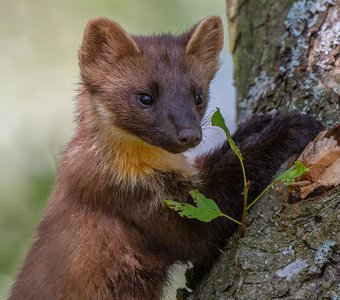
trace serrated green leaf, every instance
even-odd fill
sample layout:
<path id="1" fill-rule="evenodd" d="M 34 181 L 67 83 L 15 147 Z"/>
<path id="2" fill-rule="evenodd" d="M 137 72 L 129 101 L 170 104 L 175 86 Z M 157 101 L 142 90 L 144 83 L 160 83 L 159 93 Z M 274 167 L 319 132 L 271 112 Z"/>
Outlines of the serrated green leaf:
<path id="1" fill-rule="evenodd" d="M 181 211 L 185 205 L 186 204 L 181 203 L 171 200 L 165 200 L 163 201 L 165 205 L 166 205 L 170 208 L 176 211 Z"/>
<path id="2" fill-rule="evenodd" d="M 188 193 L 192 196 L 196 206 L 186 203 L 181 203 L 171 200 L 164 200 L 164 203 L 170 208 L 179 212 L 180 217 L 194 218 L 204 222 L 209 222 L 214 219 L 223 215 L 216 203 L 211 199 L 207 198 L 197 190 L 193 190 Z"/>
<path id="3" fill-rule="evenodd" d="M 300 162 L 301 161 L 296 161 L 293 166 L 284 172 L 275 179 L 275 181 L 282 181 L 285 185 L 289 185 L 290 184 L 298 177 L 309 171 L 308 167 L 307 167 Z"/>
<path id="4" fill-rule="evenodd" d="M 224 130 L 225 133 L 230 146 L 232 150 L 233 150 L 240 160 L 243 160 L 242 154 L 232 138 L 230 132 L 225 123 L 225 120 L 222 115 L 219 108 L 216 108 L 216 110 L 213 115 L 211 119 L 211 122 L 213 126 L 215 126 L 219 127 Z"/>

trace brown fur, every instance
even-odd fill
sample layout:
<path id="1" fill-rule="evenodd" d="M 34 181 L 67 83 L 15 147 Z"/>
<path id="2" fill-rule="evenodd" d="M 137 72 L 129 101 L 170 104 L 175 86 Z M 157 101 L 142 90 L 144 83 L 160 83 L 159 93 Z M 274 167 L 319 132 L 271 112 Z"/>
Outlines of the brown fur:
<path id="1" fill-rule="evenodd" d="M 101 299 L 160 299 L 169 266 L 177 261 L 209 262 L 216 256 L 218 249 L 236 228 L 233 223 L 220 219 L 207 223 L 182 218 L 162 204 L 163 199 L 174 199 L 184 202 L 192 202 L 187 192 L 198 187 L 208 196 L 216 200 L 224 212 L 239 219 L 242 208 L 242 176 L 237 159 L 227 144 L 211 153 L 197 159 L 195 164 L 190 164 L 181 153 L 192 145 L 179 142 L 178 135 L 183 130 L 198 130 L 207 105 L 209 84 L 218 67 L 218 57 L 223 41 L 222 25 L 219 17 L 212 17 L 203 21 L 188 32 L 178 36 L 166 35 L 142 37 L 131 36 L 116 23 L 106 18 L 93 19 L 86 27 L 82 46 L 79 52 L 82 85 L 78 100 L 77 129 L 62 158 L 55 188 L 43 220 L 39 226 L 36 240 L 28 254 L 24 265 L 14 285 L 9 299 L 45 300 L 50 299 L 84 300 Z M 312 118 L 289 114 L 275 117 L 266 116 L 254 118 L 240 128 L 234 136 L 244 156 L 249 178 L 252 182 L 250 197 L 256 195 L 270 180 L 282 162 L 292 154 L 301 151 L 308 141 L 323 127 Z M 144 107 L 136 100 L 138 93 L 149 93 L 157 100 L 154 106 Z M 205 103 L 195 106 L 193 97 L 200 91 Z"/>

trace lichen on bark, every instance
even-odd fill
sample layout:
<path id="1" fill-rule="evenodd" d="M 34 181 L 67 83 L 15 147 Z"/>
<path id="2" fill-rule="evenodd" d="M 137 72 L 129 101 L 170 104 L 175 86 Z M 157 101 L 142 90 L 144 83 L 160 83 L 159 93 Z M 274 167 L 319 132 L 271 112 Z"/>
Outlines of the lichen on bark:
<path id="1" fill-rule="evenodd" d="M 326 125 L 332 125 L 337 119 L 337 113 L 340 108 L 340 62 L 339 58 L 340 50 L 340 14 L 339 1 L 333 0 L 263 1 L 234 1 L 228 1 L 233 8 L 233 13 L 230 17 L 230 26 L 234 28 L 232 38 L 234 62 L 234 73 L 237 90 L 238 114 L 238 120 L 242 121 L 254 112 L 269 112 L 279 110 L 289 110 L 296 109 L 306 113 L 311 113 L 323 120 Z M 267 81 L 271 84 L 270 88 L 266 86 L 260 97 L 252 92 L 256 88 L 264 73 Z"/>

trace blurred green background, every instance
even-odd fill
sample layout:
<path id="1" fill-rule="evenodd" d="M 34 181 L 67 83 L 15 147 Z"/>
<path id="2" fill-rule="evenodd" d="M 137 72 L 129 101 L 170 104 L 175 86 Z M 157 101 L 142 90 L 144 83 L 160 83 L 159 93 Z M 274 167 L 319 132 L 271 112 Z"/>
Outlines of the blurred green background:
<path id="1" fill-rule="evenodd" d="M 183 31 L 199 20 L 209 15 L 220 15 L 225 21 L 225 0 L 113 0 L 109 1 L 69 0 L 0 0 L 0 144 L 0 299 L 5 299 L 10 285 L 34 236 L 34 229 L 42 215 L 43 210 L 52 188 L 61 150 L 72 134 L 73 125 L 74 99 L 79 78 L 78 72 L 77 53 L 81 40 L 84 27 L 89 18 L 100 15 L 108 16 L 120 22 L 131 33 L 176 32 Z M 212 98 L 224 108 L 231 128 L 233 123 L 233 91 L 231 87 L 231 60 L 224 51 L 223 58 L 224 64 L 212 88 Z"/>

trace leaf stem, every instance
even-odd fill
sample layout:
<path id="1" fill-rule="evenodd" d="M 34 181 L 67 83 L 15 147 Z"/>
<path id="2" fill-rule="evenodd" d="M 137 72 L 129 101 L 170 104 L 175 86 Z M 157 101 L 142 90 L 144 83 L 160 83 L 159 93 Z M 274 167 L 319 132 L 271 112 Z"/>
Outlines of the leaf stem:
<path id="1" fill-rule="evenodd" d="M 246 207 L 246 211 L 248 211 L 265 193 L 276 181 L 275 180 L 269 184 L 254 200 Z"/>
<path id="2" fill-rule="evenodd" d="M 220 108 L 216 108 L 216 112 L 214 114 L 211 119 L 212 123 L 213 126 L 217 126 L 223 129 L 225 133 L 231 149 L 236 155 L 240 162 L 242 170 L 244 185 L 243 196 L 244 194 L 243 205 L 242 220 L 240 225 L 244 225 L 245 223 L 246 216 L 247 212 L 248 200 L 248 191 L 249 187 L 247 179 L 242 155 L 240 150 L 237 146 L 232 138 L 232 137 L 223 117 L 220 112 Z"/>
<path id="3" fill-rule="evenodd" d="M 242 225 L 243 224 L 239 221 L 227 215 L 222 213 L 221 216 L 222 216 L 238 224 L 238 225 Z"/>
<path id="4" fill-rule="evenodd" d="M 249 186 L 247 181 L 245 169 L 242 158 L 241 160 L 240 158 L 240 162 L 242 170 L 244 183 L 244 190 L 243 209 L 241 222 L 244 226 L 246 217 L 247 212 L 248 200 L 248 190 Z"/>

